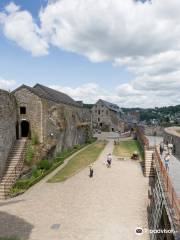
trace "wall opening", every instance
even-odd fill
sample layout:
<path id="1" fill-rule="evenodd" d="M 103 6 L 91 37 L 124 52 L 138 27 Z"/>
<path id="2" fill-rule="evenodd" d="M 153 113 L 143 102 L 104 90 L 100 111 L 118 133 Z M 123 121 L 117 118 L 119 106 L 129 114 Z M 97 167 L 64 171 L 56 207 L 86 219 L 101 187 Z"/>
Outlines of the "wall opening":
<path id="1" fill-rule="evenodd" d="M 20 114 L 26 114 L 26 107 L 20 107 Z"/>
<path id="2" fill-rule="evenodd" d="M 21 123 L 21 137 L 29 137 L 30 135 L 30 131 L 29 122 L 25 120 L 24 119 Z"/>
<path id="3" fill-rule="evenodd" d="M 19 139 L 19 122 L 16 122 L 16 139 Z"/>

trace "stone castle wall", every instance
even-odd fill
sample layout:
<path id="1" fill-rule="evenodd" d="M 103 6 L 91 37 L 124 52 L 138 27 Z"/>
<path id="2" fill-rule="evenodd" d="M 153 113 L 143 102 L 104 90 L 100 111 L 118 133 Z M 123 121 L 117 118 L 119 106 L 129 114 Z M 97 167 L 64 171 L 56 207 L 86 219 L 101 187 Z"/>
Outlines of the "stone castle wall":
<path id="1" fill-rule="evenodd" d="M 170 128 L 166 128 L 164 131 L 164 140 L 170 142 L 168 143 L 172 143 L 174 146 L 175 153 L 174 153 L 179 159 L 180 157 L 180 134 L 178 134 L 174 133 L 174 129 L 177 127 L 168 127 Z M 180 132 L 180 127 L 178 128 L 179 130 Z"/>
<path id="2" fill-rule="evenodd" d="M 21 136 L 21 121 L 25 120 L 29 122 L 30 126 L 30 132 L 31 138 L 33 135 L 37 135 L 40 142 L 43 142 L 42 125 L 42 103 L 40 98 L 25 88 L 21 88 L 15 92 L 15 96 L 17 100 L 18 105 L 19 121 L 19 131 L 20 131 L 19 135 Z M 20 114 L 20 107 L 26 107 L 26 114 Z"/>
<path id="3" fill-rule="evenodd" d="M 16 106 L 17 106 L 15 97 L 11 94 L 10 93 L 3 90 L 0 90 L 0 177 L 2 177 L 6 164 L 9 153 L 16 139 L 16 130 L 17 114 L 17 110 Z"/>
<path id="4" fill-rule="evenodd" d="M 90 120 L 87 114 L 83 114 L 83 109 L 63 104 L 57 104 L 53 102 L 49 101 L 43 100 L 43 135 L 44 139 L 52 138 L 52 139 L 56 140 L 57 143 L 56 148 L 56 152 L 58 152 L 62 150 L 62 149 L 69 148 L 77 144 L 81 144 L 85 142 L 87 137 L 87 132 L 86 126 L 84 126 L 85 122 L 90 122 Z"/>
<path id="5" fill-rule="evenodd" d="M 49 140 L 56 144 L 56 151 L 61 151 L 61 149 L 69 148 L 77 144 L 81 144 L 86 141 L 87 133 L 86 128 L 83 123 L 87 122 L 90 123 L 91 119 L 90 111 L 81 107 L 72 106 L 60 103 L 56 103 L 52 101 L 40 98 L 34 94 L 26 88 L 21 88 L 15 92 L 18 104 L 19 120 L 19 125 L 21 125 L 21 121 L 25 120 L 29 122 L 30 126 L 31 137 L 34 135 L 38 136 L 39 142 L 45 144 Z M 26 107 L 26 114 L 20 114 L 20 109 L 21 105 Z"/>

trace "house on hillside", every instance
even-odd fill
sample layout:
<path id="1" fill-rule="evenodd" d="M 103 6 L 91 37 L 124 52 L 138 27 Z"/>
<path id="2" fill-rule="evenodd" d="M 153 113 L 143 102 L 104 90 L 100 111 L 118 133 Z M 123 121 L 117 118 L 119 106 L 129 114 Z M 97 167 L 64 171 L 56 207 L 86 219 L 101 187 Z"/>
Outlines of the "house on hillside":
<path id="1" fill-rule="evenodd" d="M 123 113 L 121 109 L 120 109 L 118 105 L 99 99 L 94 105 L 91 110 L 92 112 L 92 117 L 93 127 L 96 128 L 100 129 L 103 131 L 124 131 L 124 123 L 122 117 L 123 117 Z"/>
<path id="2" fill-rule="evenodd" d="M 24 85 L 21 86 L 15 90 L 13 92 L 17 100 L 18 114 L 18 120 L 16 124 L 16 137 L 19 138 L 23 137 L 27 137 L 31 138 L 35 136 L 39 141 L 41 143 L 45 143 L 51 139 L 55 142 L 56 150 L 59 151 L 64 148 L 69 148 L 76 144 L 80 144 L 85 142 L 87 137 L 87 129 L 90 124 L 90 114 L 89 110 L 84 109 L 82 105 L 75 101 L 67 95 L 63 93 L 42 85 L 37 84 L 33 87 L 31 87 Z"/>

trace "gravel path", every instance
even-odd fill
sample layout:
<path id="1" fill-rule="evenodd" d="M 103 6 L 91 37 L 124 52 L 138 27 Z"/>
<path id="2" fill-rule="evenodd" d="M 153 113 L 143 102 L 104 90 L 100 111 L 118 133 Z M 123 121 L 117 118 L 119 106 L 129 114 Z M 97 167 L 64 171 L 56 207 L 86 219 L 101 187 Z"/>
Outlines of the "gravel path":
<path id="1" fill-rule="evenodd" d="M 139 226 L 147 229 L 147 209 L 148 179 L 144 178 L 139 164 L 132 161 L 123 161 L 117 160 L 114 156 L 112 164 L 112 168 L 107 168 L 103 165 L 103 161 L 107 154 L 113 150 L 113 143 L 110 141 L 94 166 L 95 174 L 91 180 L 88 176 L 88 168 L 63 183 L 47 183 L 43 182 L 34 186 L 25 194 L 14 199 L 4 202 L 0 202 L 0 236 L 4 235 L 8 232 L 21 235 L 23 239 L 36 240 L 131 240 L 138 239 L 149 240 L 146 234 L 140 236 L 135 235 L 135 228 Z"/>

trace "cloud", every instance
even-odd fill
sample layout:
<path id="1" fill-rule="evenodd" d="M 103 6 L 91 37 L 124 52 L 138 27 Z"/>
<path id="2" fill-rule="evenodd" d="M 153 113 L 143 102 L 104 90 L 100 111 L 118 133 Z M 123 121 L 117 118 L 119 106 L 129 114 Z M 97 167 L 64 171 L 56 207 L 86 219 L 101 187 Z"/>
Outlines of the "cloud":
<path id="1" fill-rule="evenodd" d="M 0 77 L 0 89 L 10 90 L 11 89 L 15 87 L 16 85 L 16 81 L 14 80 L 7 80 Z"/>
<path id="2" fill-rule="evenodd" d="M 5 36 L 9 39 L 13 41 L 18 45 L 24 49 L 30 52 L 34 56 L 39 56 L 46 55 L 48 52 L 48 43 L 41 37 L 40 33 L 40 29 L 37 25 L 33 19 L 32 15 L 27 11 L 22 11 L 19 6 L 18 6 L 13 3 L 11 3 L 5 7 L 5 11 L 2 13 L 0 13 L 0 24 L 2 25 Z"/>
<path id="3" fill-rule="evenodd" d="M 38 23 L 28 11 L 22 10 L 15 3 L 10 3 L 0 15 L 0 21 L 5 35 L 27 51 L 31 52 L 33 56 L 39 56 L 48 54 L 48 50 L 51 45 L 61 49 L 83 55 L 91 61 L 95 62 L 110 61 L 115 67 L 122 66 L 134 74 L 134 80 L 128 83 L 117 86 L 113 93 L 110 93 L 96 84 L 90 83 L 76 88 L 57 86 L 52 86 L 66 92 L 76 99 L 84 99 L 87 101 L 94 101 L 98 98 L 104 98 L 108 100 L 114 101 L 122 106 L 140 106 L 145 107 L 176 104 L 180 103 L 180 95 L 179 91 L 180 87 L 180 13 L 179 15 L 180 4 L 180 0 L 153 0 L 144 2 L 131 0 L 88 0 L 84 1 L 80 0 L 57 0 L 51 1 L 43 8 L 39 11 Z"/>
<path id="4" fill-rule="evenodd" d="M 54 89 L 59 91 L 64 92 L 72 97 L 73 99 L 78 100 L 82 100 L 87 103 L 92 103 L 96 102 L 99 98 L 107 98 L 107 92 L 106 90 L 102 90 L 98 84 L 94 83 L 87 83 L 75 88 L 63 86 L 58 85 L 54 85 L 48 86 Z"/>
<path id="5" fill-rule="evenodd" d="M 180 85 L 180 80 L 172 78 L 169 82 L 167 79 L 166 83 L 162 83 L 157 80 L 159 79 L 152 79 L 154 80 L 148 79 L 146 80 L 138 78 L 128 83 L 117 86 L 111 92 L 105 89 L 95 83 L 90 83 L 84 84 L 75 88 L 71 87 L 56 85 L 50 85 L 49 87 L 65 93 L 72 97 L 73 99 L 78 100 L 82 100 L 86 103 L 95 103 L 99 99 L 103 99 L 112 102 L 117 103 L 121 107 L 141 107 L 143 108 L 161 106 L 176 105 L 179 100 L 180 103 L 180 91 L 179 93 Z M 142 80 L 143 84 L 140 83 Z"/>

